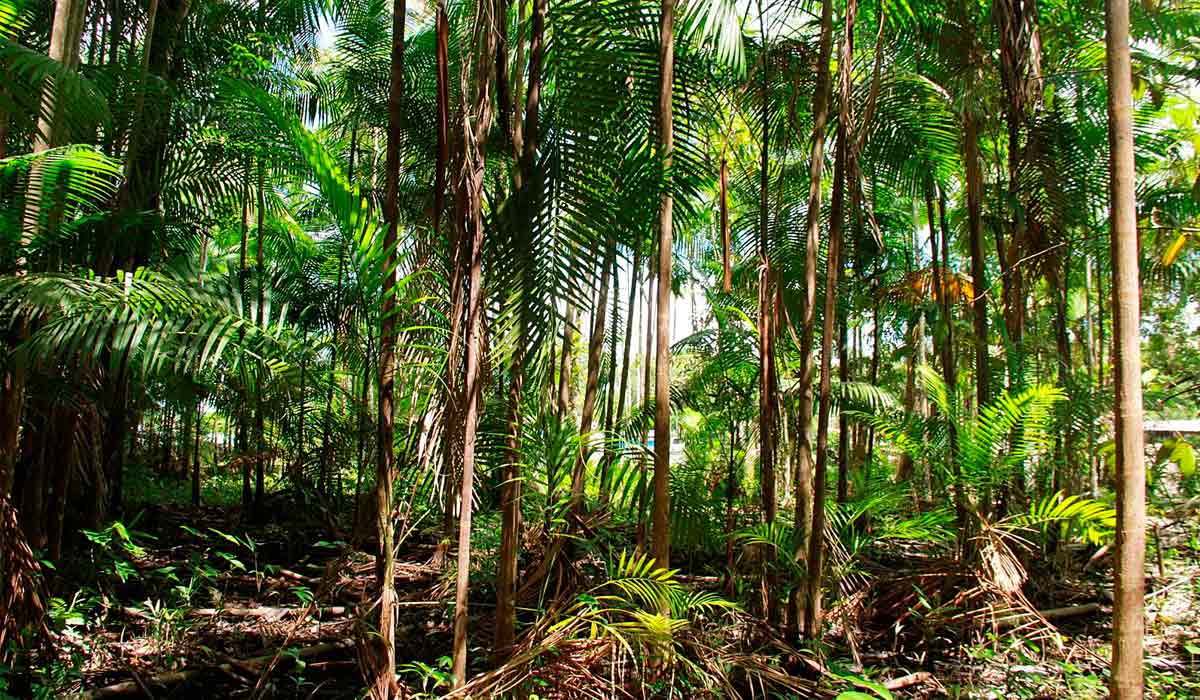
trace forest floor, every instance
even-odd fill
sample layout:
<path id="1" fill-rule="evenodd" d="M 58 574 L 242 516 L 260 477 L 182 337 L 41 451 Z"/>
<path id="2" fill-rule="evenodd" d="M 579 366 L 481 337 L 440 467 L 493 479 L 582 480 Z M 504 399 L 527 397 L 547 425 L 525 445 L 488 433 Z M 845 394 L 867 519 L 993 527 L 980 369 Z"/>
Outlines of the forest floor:
<path id="1" fill-rule="evenodd" d="M 272 697 L 359 698 L 363 684 L 353 641 L 374 574 L 374 557 L 338 541 L 326 523 L 299 514 L 314 511 L 279 495 L 266 504 L 273 522 L 243 523 L 237 507 L 144 506 L 127 522 L 90 535 L 85 558 L 62 564 L 52 576 L 51 624 L 61 639 L 55 659 L 45 662 L 29 696 L 84 691 L 80 697 Z M 1037 610 L 1050 611 L 1060 635 L 1027 626 L 1013 630 L 993 615 L 989 626 L 975 617 L 947 617 L 936 625 L 906 598 L 893 597 L 909 552 L 897 553 L 897 562 L 879 561 L 864 569 L 884 584 L 869 589 L 850 637 L 836 620 L 814 696 L 831 698 L 858 685 L 854 698 L 1105 698 L 1111 613 L 1111 573 L 1104 550 L 1043 559 L 1044 571 L 1031 571 L 1025 594 Z M 1147 697 L 1168 699 L 1200 696 L 1200 501 L 1194 498 L 1169 509 L 1154 509 L 1147 568 Z M 433 535 L 416 533 L 401 544 L 395 570 L 399 599 L 396 652 L 402 680 L 414 697 L 444 693 L 451 640 L 453 573 Z M 472 619 L 472 654 L 482 671 L 488 664 L 492 600 L 489 571 L 480 571 Z M 699 566 L 679 577 L 719 589 L 713 568 Z M 783 672 L 812 676 L 814 664 L 784 658 L 773 660 Z M 540 697 L 579 697 L 578 687 L 559 693 L 547 687 Z M 676 697 L 696 696 L 675 688 Z M 592 697 L 614 697 L 602 691 Z"/>

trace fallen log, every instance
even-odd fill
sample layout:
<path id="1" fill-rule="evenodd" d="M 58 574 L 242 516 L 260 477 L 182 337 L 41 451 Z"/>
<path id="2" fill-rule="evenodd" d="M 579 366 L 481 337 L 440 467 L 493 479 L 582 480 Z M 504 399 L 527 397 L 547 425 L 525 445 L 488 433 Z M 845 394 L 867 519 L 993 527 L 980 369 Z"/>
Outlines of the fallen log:
<path id="1" fill-rule="evenodd" d="M 293 613 L 305 612 L 303 608 L 261 606 L 257 607 L 249 607 L 201 608 L 189 610 L 187 617 L 214 617 L 218 616 L 263 618 L 270 620 L 277 620 L 282 619 Z M 319 614 L 338 616 L 347 614 L 350 609 L 346 606 L 328 606 L 317 608 Z"/>
<path id="2" fill-rule="evenodd" d="M 258 618 L 273 621 L 281 620 L 293 613 L 305 612 L 304 608 L 262 606 L 252 607 L 231 607 L 218 608 L 201 608 L 191 609 L 186 612 L 185 616 L 189 618 L 232 617 L 241 617 Z M 352 606 L 324 606 L 316 609 L 320 616 L 343 616 L 353 611 Z M 130 607 L 123 607 L 119 609 L 126 615 L 149 621 L 153 619 L 145 611 Z"/>
<path id="3" fill-rule="evenodd" d="M 883 684 L 888 691 L 897 690 L 924 683 L 932 678 L 932 673 L 925 671 L 921 671 L 896 678 L 888 681 Z"/>
<path id="4" fill-rule="evenodd" d="M 317 577 L 312 577 L 303 575 L 288 569 L 282 568 L 278 570 L 278 575 L 282 578 L 284 578 L 298 582 L 313 585 L 318 585 L 321 581 L 321 579 Z"/>
<path id="5" fill-rule="evenodd" d="M 236 667 L 232 662 L 179 671 L 167 672 L 142 680 L 147 685 L 170 686 L 198 678 L 207 673 L 218 672 L 236 675 L 239 670 L 256 669 L 277 657 L 274 653 L 237 662 Z M 128 696 L 145 692 L 136 680 L 120 683 L 65 696 L 69 700 L 98 700 Z M 293 655 L 297 658 L 308 658 L 353 648 L 353 642 L 349 639 L 319 644 L 297 650 Z"/>
<path id="6" fill-rule="evenodd" d="M 1038 611 L 1038 615 L 1047 621 L 1062 619 L 1096 613 L 1100 611 L 1100 603 L 1088 603 L 1080 605 Z M 1028 615 L 1014 615 L 997 620 L 998 625 L 1002 627 L 1013 627 L 1023 625 L 1032 618 Z"/>

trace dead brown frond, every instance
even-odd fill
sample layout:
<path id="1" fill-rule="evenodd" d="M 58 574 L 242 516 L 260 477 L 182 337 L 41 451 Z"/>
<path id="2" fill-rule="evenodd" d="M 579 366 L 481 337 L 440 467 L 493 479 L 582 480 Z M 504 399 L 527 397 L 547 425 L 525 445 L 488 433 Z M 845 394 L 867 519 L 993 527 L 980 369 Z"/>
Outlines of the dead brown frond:
<path id="1" fill-rule="evenodd" d="M 40 567 L 26 540 L 17 518 L 17 513 L 6 494 L 0 493 L 0 659 L 4 658 L 5 650 L 12 648 L 9 641 L 18 641 L 25 630 L 33 628 L 39 637 L 44 638 L 48 632 L 45 626 L 44 607 L 40 590 Z"/>

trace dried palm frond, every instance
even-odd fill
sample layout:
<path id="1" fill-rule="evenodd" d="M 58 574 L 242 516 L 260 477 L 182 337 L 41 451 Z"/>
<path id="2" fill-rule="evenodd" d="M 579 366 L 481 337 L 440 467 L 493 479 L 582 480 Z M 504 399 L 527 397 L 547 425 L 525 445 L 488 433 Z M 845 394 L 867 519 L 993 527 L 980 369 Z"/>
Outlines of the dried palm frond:
<path id="1" fill-rule="evenodd" d="M 5 651 L 13 647 L 6 642 L 20 639 L 23 632 L 33 625 L 41 637 L 46 634 L 44 607 L 40 590 L 40 567 L 26 540 L 17 518 L 17 512 L 5 494 L 0 493 L 0 596 L 0 652 L 1 659 Z"/>

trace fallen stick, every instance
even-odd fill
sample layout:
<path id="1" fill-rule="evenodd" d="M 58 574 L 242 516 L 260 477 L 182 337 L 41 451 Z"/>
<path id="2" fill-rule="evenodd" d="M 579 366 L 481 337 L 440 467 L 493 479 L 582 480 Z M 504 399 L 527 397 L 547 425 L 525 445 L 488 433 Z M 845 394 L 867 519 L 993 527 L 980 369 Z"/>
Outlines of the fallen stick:
<path id="1" fill-rule="evenodd" d="M 167 672 L 145 679 L 145 684 L 165 686 L 184 682 L 214 671 L 229 674 L 235 674 L 235 665 L 228 663 L 223 663 L 213 666 L 207 666 L 188 670 Z M 133 681 L 124 682 L 71 695 L 65 696 L 66 700 L 100 700 L 131 695 L 143 692 L 138 682 Z M 298 658 L 307 658 L 321 655 L 340 650 L 353 648 L 353 642 L 349 640 L 341 640 L 336 642 L 325 643 L 299 649 L 293 655 Z M 276 654 L 272 654 L 249 659 L 239 662 L 239 671 L 243 667 L 256 668 L 270 661 Z"/>
<path id="2" fill-rule="evenodd" d="M 1096 602 L 1079 605 L 1038 611 L 1037 614 L 1047 621 L 1062 619 L 1095 613 L 1100 611 L 1100 605 Z M 1029 616 L 1025 614 L 1018 614 L 996 620 L 1000 627 L 1010 627 L 1023 625 L 1029 620 Z"/>
<path id="3" fill-rule="evenodd" d="M 314 585 L 319 584 L 321 579 L 317 577 L 306 576 L 290 570 L 281 568 L 277 571 L 280 577 L 303 583 Z"/>
<path id="4" fill-rule="evenodd" d="M 240 607 L 212 608 L 202 608 L 190 610 L 186 616 L 191 617 L 213 617 L 218 616 L 241 617 L 255 617 L 275 620 L 284 618 L 293 613 L 305 612 L 302 608 L 259 606 L 250 608 Z M 345 615 L 351 609 L 346 606 L 328 606 L 317 608 L 319 612 L 329 615 Z"/>
<path id="5" fill-rule="evenodd" d="M 1087 603 L 1087 604 L 1051 609 L 1043 611 L 1038 611 L 1040 615 L 1047 620 L 1061 619 L 1095 613 L 1101 609 L 1099 603 Z"/>
<path id="6" fill-rule="evenodd" d="M 888 691 L 897 690 L 924 683 L 932 678 L 932 673 L 925 671 L 921 671 L 890 680 L 884 683 L 884 686 Z"/>

